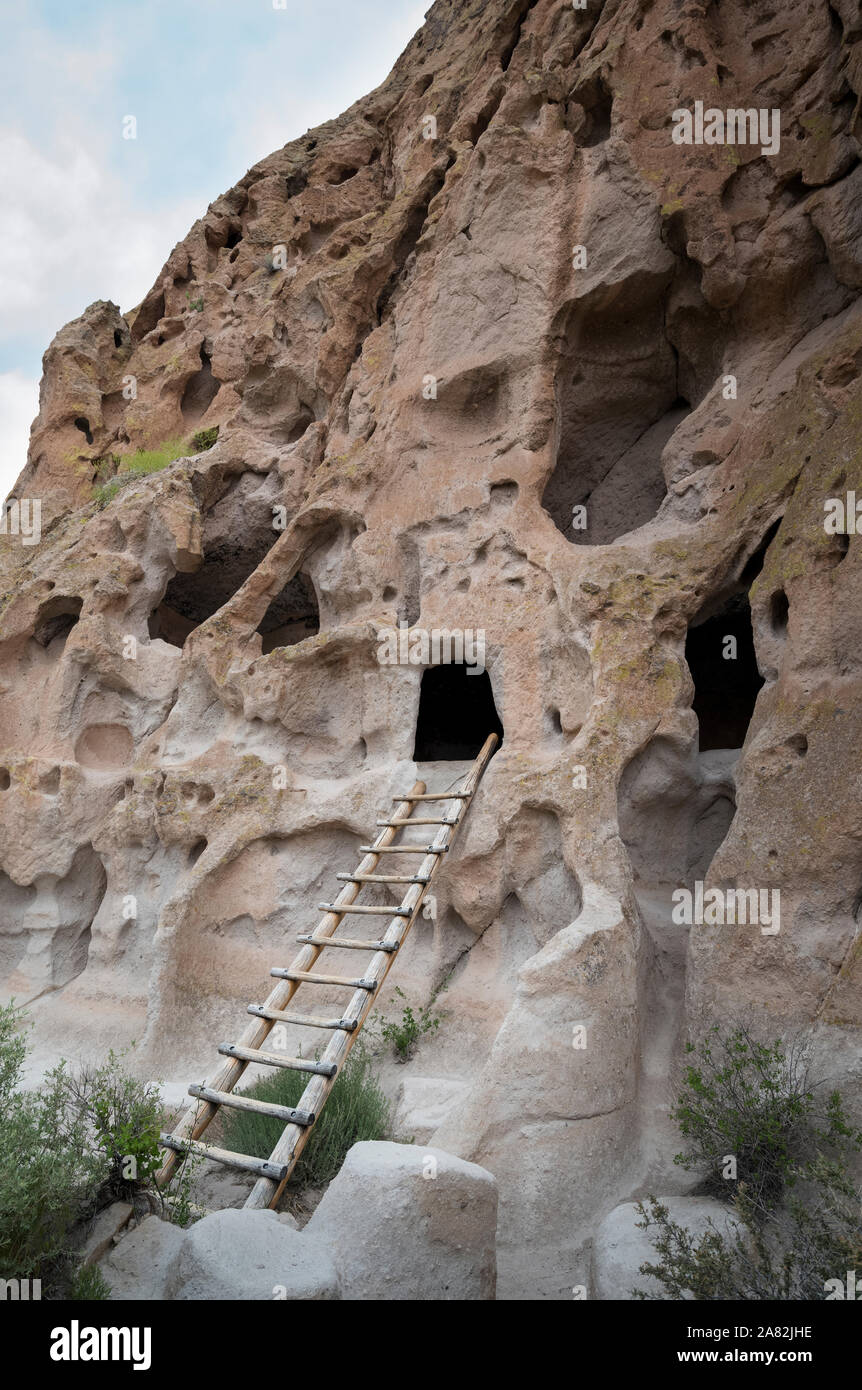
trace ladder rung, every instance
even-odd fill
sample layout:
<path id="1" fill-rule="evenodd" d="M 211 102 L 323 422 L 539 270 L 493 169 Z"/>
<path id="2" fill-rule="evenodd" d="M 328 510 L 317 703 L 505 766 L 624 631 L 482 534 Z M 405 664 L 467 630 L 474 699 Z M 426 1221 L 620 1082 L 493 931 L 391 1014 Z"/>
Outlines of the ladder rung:
<path id="1" fill-rule="evenodd" d="M 280 1182 L 284 1180 L 289 1171 L 290 1163 L 277 1164 L 252 1156 L 235 1153 L 189 1139 L 177 1139 L 173 1135 L 162 1133 L 160 1137 L 160 1145 L 178 1153 L 190 1152 L 213 1160 L 234 1168 L 245 1171 Z"/>
<path id="2" fill-rule="evenodd" d="M 356 882 L 422 884 L 427 884 L 430 880 L 428 875 L 395 875 L 389 876 L 385 875 L 336 873 L 336 879 L 343 881 Z"/>
<path id="3" fill-rule="evenodd" d="M 377 819 L 376 823 L 378 827 L 387 827 L 427 825 L 437 825 L 454 826 L 458 824 L 457 818 L 418 818 L 390 819 Z"/>
<path id="4" fill-rule="evenodd" d="M 393 802 L 407 801 L 416 802 L 421 802 L 460 799 L 466 801 L 471 799 L 471 794 L 459 792 L 445 792 L 447 793 L 431 794 L 427 793 L 410 797 L 392 797 Z"/>
<path id="5" fill-rule="evenodd" d="M 380 915 L 404 917 L 410 917 L 415 909 L 403 907 L 399 905 L 338 905 L 324 902 L 318 904 L 319 910 L 336 914 Z"/>
<path id="6" fill-rule="evenodd" d="M 380 951 L 391 953 L 397 951 L 399 943 L 391 943 L 383 941 L 372 941 L 347 938 L 319 938 L 311 934 L 303 934 L 296 938 L 299 943 L 322 947 L 338 947 L 346 949 L 353 949 L 368 950 L 376 952 Z"/>
<path id="7" fill-rule="evenodd" d="M 338 1069 L 336 1063 L 327 1063 L 289 1057 L 261 1050 L 225 1043 L 218 1047 L 218 1053 L 240 1060 L 329 1077 L 336 1075 Z"/>
<path id="8" fill-rule="evenodd" d="M 313 1027 L 331 1030 L 342 1030 L 348 1032 L 354 1032 L 358 1026 L 356 1020 L 344 1018 L 338 1019 L 328 1019 L 318 1016 L 309 1016 L 272 1009 L 262 1005 L 249 1005 L 246 1010 L 249 1014 L 269 1020 L 301 1026 Z"/>
<path id="9" fill-rule="evenodd" d="M 448 852 L 449 846 L 421 845 L 403 845 L 375 846 L 360 846 L 360 853 L 368 853 L 377 855 L 387 853 L 415 853 L 424 855 L 432 853 L 437 854 Z"/>
<path id="10" fill-rule="evenodd" d="M 305 982 L 365 989 L 371 991 L 375 990 L 378 984 L 376 980 L 361 978 L 355 979 L 294 970 L 287 968 L 273 968 L 270 972 L 271 976 L 298 982 Z"/>
<path id="11" fill-rule="evenodd" d="M 198 1099 L 217 1105 L 266 1115 L 305 1127 L 313 1124 L 316 1117 L 313 1112 L 300 1111 L 288 1106 L 258 1100 L 252 1097 L 231 1092 L 223 1092 L 201 1085 L 193 1085 L 188 1088 L 188 1093 Z"/>

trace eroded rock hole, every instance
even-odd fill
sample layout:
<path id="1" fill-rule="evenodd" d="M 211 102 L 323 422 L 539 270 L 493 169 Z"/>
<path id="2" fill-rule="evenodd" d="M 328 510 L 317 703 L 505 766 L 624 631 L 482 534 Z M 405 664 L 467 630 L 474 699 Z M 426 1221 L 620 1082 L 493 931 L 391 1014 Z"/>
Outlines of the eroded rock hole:
<path id="1" fill-rule="evenodd" d="M 295 576 L 270 605 L 257 630 L 262 636 L 262 654 L 267 655 L 277 648 L 294 645 L 319 632 L 320 628 L 319 606 L 312 582 L 306 574 L 300 573 Z"/>
<path id="2" fill-rule="evenodd" d="M 154 294 L 150 294 L 143 302 L 131 328 L 131 339 L 133 344 L 138 344 L 147 334 L 153 330 L 164 316 L 165 312 L 165 298 L 163 290 Z"/>
<path id="3" fill-rule="evenodd" d="M 541 503 L 565 537 L 576 544 L 607 544 L 653 520 L 667 492 L 660 458 L 665 445 L 691 408 L 678 389 L 676 356 L 667 341 L 664 328 L 663 285 L 655 282 L 648 285 L 626 286 L 612 305 L 587 309 L 575 307 L 565 330 L 565 343 L 556 380 L 557 458 Z"/>
<path id="4" fill-rule="evenodd" d="M 75 744 L 75 757 L 79 765 L 98 771 L 111 771 L 127 766 L 132 760 L 134 748 L 131 732 L 126 726 L 119 724 L 94 724 L 85 728 L 78 737 Z"/>
<path id="5" fill-rule="evenodd" d="M 74 423 L 75 427 L 84 434 L 88 445 L 93 445 L 93 436 L 90 427 L 89 420 L 85 417 L 80 416 L 75 418 Z"/>
<path id="6" fill-rule="evenodd" d="M 782 523 L 783 517 L 779 517 L 768 529 L 760 545 L 747 560 L 740 575 L 739 584 L 746 589 L 749 589 L 761 572 L 764 566 L 766 554 Z"/>
<path id="7" fill-rule="evenodd" d="M 314 423 L 314 415 L 308 407 L 302 407 L 299 416 L 289 428 L 287 432 L 287 443 L 294 443 L 299 441 L 303 437 L 310 425 Z"/>
<path id="8" fill-rule="evenodd" d="M 212 373 L 211 358 L 202 345 L 200 352 L 201 369 L 191 377 L 186 386 L 180 404 L 183 418 L 192 425 L 203 417 L 220 389 L 221 383 Z"/>
<path id="9" fill-rule="evenodd" d="M 770 624 L 774 633 L 780 636 L 784 636 L 787 630 L 789 617 L 789 603 L 786 593 L 781 589 L 772 594 L 769 601 L 769 612 Z"/>
<path id="10" fill-rule="evenodd" d="M 746 593 L 733 595 L 721 611 L 702 620 L 695 618 L 687 635 L 685 655 L 695 686 L 693 706 L 699 725 L 699 750 L 738 749 L 743 745 L 754 709 L 757 695 L 764 682 L 758 670 L 753 638 L 750 607 Z"/>
<path id="11" fill-rule="evenodd" d="M 193 629 L 213 615 L 237 592 L 266 556 L 279 534 L 273 527 L 273 505 L 280 496 L 277 475 L 263 477 L 248 471 L 234 482 L 204 517 L 202 541 L 203 562 L 195 572 L 177 573 L 167 585 L 162 602 L 149 618 L 149 634 L 180 647 Z"/>
<path id="12" fill-rule="evenodd" d="M 69 633 L 78 621 L 84 603 L 80 598 L 58 596 L 43 603 L 38 610 L 33 637 L 41 647 L 46 648 L 57 639 L 62 639 L 58 646 L 63 644 Z"/>
<path id="13" fill-rule="evenodd" d="M 470 671 L 466 665 L 453 663 L 430 667 L 423 672 L 414 753 L 414 761 L 466 760 L 475 758 L 490 733 L 496 733 L 502 745 L 503 727 L 496 710 L 490 678 L 487 672 Z"/>

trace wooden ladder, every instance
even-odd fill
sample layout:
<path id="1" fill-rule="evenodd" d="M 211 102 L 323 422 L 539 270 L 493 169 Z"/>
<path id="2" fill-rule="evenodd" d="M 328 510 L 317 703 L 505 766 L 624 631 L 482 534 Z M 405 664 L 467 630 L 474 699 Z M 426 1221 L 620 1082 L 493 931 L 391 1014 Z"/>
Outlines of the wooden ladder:
<path id="1" fill-rule="evenodd" d="M 304 946 L 289 968 L 273 968 L 269 973 L 279 981 L 262 1005 L 248 1005 L 248 1013 L 255 1016 L 236 1044 L 224 1043 L 217 1050 L 229 1060 L 204 1084 L 190 1086 L 187 1093 L 195 1099 L 171 1134 L 161 1134 L 161 1144 L 168 1152 L 155 1180 L 162 1187 L 170 1181 L 182 1154 L 194 1153 L 256 1175 L 257 1180 L 244 1205 L 248 1208 L 274 1208 L 397 954 L 408 934 L 442 858 L 450 847 L 499 739 L 493 733 L 486 740 L 460 791 L 427 795 L 423 781 L 397 802 L 393 817 L 376 821 L 380 830 L 372 845 L 361 846 L 364 857 L 354 872 L 335 875 L 346 884 L 332 903 L 319 904 L 325 913 L 315 932 L 296 937 Z M 197 1141 L 222 1106 L 251 1111 L 283 1120 L 286 1125 L 268 1160 L 230 1152 Z M 260 1101 L 233 1091 L 250 1063 L 308 1073 L 311 1077 L 296 1108 Z M 319 1060 L 304 1060 L 261 1049 L 268 1034 L 278 1022 L 328 1030 L 332 1036 Z M 297 1013 L 287 1009 L 300 987 L 322 985 L 350 988 L 352 997 L 339 1018 Z M 371 954 L 371 960 L 356 978 L 312 971 L 323 949 L 360 950 Z M 388 917 L 388 926 L 377 940 L 334 936 L 347 914 Z M 355 903 L 364 883 L 407 885 L 401 905 L 364 905 Z M 419 868 L 411 874 L 376 874 L 381 855 L 398 853 L 422 856 Z M 425 845 L 393 843 L 405 826 L 438 826 L 433 842 Z M 449 803 L 440 818 L 411 817 L 414 806 L 437 801 Z"/>

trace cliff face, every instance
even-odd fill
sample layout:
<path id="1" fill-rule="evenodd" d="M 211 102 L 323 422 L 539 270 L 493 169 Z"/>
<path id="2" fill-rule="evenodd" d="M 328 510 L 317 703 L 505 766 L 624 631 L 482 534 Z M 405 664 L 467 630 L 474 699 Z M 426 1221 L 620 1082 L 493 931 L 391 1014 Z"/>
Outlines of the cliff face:
<path id="1" fill-rule="evenodd" d="M 862 877 L 860 556 L 858 539 L 825 529 L 825 502 L 862 488 L 859 439 L 862 408 L 862 24 L 852 0 L 712 4 L 439 0 L 385 83 L 346 113 L 260 162 L 196 222 L 136 311 L 98 302 L 59 333 L 45 355 L 40 412 L 15 498 L 42 500 L 41 543 L 0 537 L 0 727 L 2 731 L 0 958 L 8 992 L 32 1004 L 43 1057 L 138 1040 L 141 1066 L 186 1081 L 203 1072 L 291 949 L 391 795 L 411 784 L 422 666 L 379 663 L 381 633 L 398 625 L 480 631 L 504 740 L 437 891 L 437 920 L 420 923 L 398 961 L 397 982 L 414 1003 L 439 986 L 444 1025 L 406 1070 L 405 1095 L 432 1076 L 449 1099 L 433 1142 L 489 1167 L 501 1183 L 503 1289 L 549 1294 L 581 1281 L 583 1244 L 601 1213 L 648 1182 L 675 1183 L 667 1107 L 681 1033 L 749 1013 L 770 1032 L 810 1023 L 837 1079 L 852 1074 L 862 1020 L 857 918 Z M 780 893 L 780 925 L 673 921 L 671 893 L 696 884 Z M 674 110 L 779 112 L 780 143 L 675 143 Z M 425 690 L 440 737 L 418 769 L 435 790 L 453 782 L 462 696 L 466 686 Z M 130 454 L 180 440 L 177 462 L 130 478 Z"/>

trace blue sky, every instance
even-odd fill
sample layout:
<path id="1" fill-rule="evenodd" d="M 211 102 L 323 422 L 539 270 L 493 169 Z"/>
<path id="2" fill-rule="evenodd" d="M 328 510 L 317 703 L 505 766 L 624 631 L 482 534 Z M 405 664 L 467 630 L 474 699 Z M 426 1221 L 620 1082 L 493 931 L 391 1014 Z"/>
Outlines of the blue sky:
<path id="1" fill-rule="evenodd" d="M 125 311 L 141 300 L 173 247 L 213 198 L 234 184 L 251 165 L 316 124 L 335 116 L 382 81 L 422 20 L 431 0 L 287 0 L 283 9 L 268 0 L 18 0 L 7 9 L 0 58 L 0 154 L 4 191 L 3 255 L 0 259 L 0 496 L 8 491 L 25 462 L 29 425 L 35 414 L 42 353 L 57 330 L 97 298 L 112 299 Z M 123 139 L 123 120 L 131 114 L 137 119 L 137 139 Z"/>

